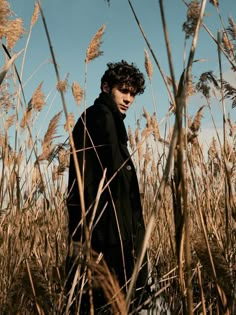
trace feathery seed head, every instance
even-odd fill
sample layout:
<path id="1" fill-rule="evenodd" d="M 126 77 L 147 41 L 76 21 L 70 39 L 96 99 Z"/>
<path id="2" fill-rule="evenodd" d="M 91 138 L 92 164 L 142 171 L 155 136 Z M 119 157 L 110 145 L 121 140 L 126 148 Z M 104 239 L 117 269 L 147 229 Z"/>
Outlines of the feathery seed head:
<path id="1" fill-rule="evenodd" d="M 15 121 L 15 119 L 16 115 L 14 114 L 10 116 L 6 121 L 6 130 L 7 130 L 12 126 Z"/>
<path id="2" fill-rule="evenodd" d="M 31 117 L 32 111 L 32 109 L 28 110 L 26 110 L 23 116 L 21 121 L 20 126 L 22 129 L 26 129 L 25 128 Z"/>
<path id="3" fill-rule="evenodd" d="M 31 19 L 31 23 L 30 26 L 33 27 L 37 21 L 38 20 L 39 12 L 39 7 L 38 3 L 35 3 L 34 7 L 34 11 Z"/>
<path id="4" fill-rule="evenodd" d="M 105 29 L 105 25 L 103 25 L 97 32 L 93 38 L 92 39 L 87 49 L 85 62 L 88 64 L 91 61 L 103 54 L 103 52 L 99 50 L 102 43 L 102 37 L 104 33 Z"/>
<path id="5" fill-rule="evenodd" d="M 156 140 L 160 139 L 160 132 L 156 117 L 155 113 L 152 117 L 151 115 L 151 124 L 153 131 L 153 136 L 155 141 L 158 141 Z"/>
<path id="6" fill-rule="evenodd" d="M 4 0 L 1 0 L 0 3 L 0 37 L 1 39 L 4 35 L 5 37 L 6 26 L 8 21 L 7 20 L 11 13 L 10 7 L 8 1 Z"/>
<path id="7" fill-rule="evenodd" d="M 73 82 L 72 87 L 72 93 L 76 102 L 76 103 L 78 106 L 81 102 L 83 95 L 83 91 L 79 84 L 77 82 Z"/>
<path id="8" fill-rule="evenodd" d="M 236 23 L 235 25 L 234 21 L 232 17 L 229 17 L 228 19 L 230 27 L 227 29 L 231 36 L 233 40 L 236 40 Z"/>
<path id="9" fill-rule="evenodd" d="M 7 26 L 5 31 L 6 43 L 7 48 L 12 49 L 14 46 L 24 33 L 25 31 L 23 27 L 23 20 L 19 18 L 17 18 L 17 19 L 9 21 L 8 20 Z"/>
<path id="10" fill-rule="evenodd" d="M 56 87 L 59 92 L 65 93 L 68 87 L 68 78 L 64 79 L 66 80 L 61 80 L 57 82 L 57 86 Z"/>
<path id="11" fill-rule="evenodd" d="M 201 120 L 202 116 L 203 116 L 202 111 L 204 107 L 203 105 L 198 111 L 193 121 L 193 122 L 190 127 L 190 130 L 195 133 L 199 130 L 201 124 Z"/>
<path id="12" fill-rule="evenodd" d="M 228 115 L 228 119 L 227 119 L 229 126 L 230 130 L 229 131 L 229 136 L 233 138 L 236 136 L 236 124 L 233 124 L 231 120 L 230 115 Z"/>
<path id="13" fill-rule="evenodd" d="M 189 5 L 188 7 L 187 14 L 187 20 L 183 25 L 183 30 L 185 33 L 187 38 L 191 37 L 194 34 L 197 24 L 200 13 L 200 4 L 198 0 L 192 0 Z"/>
<path id="14" fill-rule="evenodd" d="M 148 77 L 150 81 L 152 80 L 153 70 L 152 64 L 147 51 L 146 49 L 144 50 L 145 54 L 145 67 Z"/>
<path id="15" fill-rule="evenodd" d="M 222 41 L 225 49 L 227 53 L 232 54 L 234 47 L 234 46 L 227 35 L 227 33 L 225 32 L 223 32 Z"/>
<path id="16" fill-rule="evenodd" d="M 52 142 L 55 137 L 58 125 L 58 124 L 62 111 L 61 111 L 55 115 L 51 120 L 49 124 L 48 128 L 44 136 L 44 138 L 42 144 L 42 152 L 40 156 L 38 158 L 39 160 L 43 160 L 48 159 L 51 153 L 52 149 Z"/>
<path id="17" fill-rule="evenodd" d="M 151 117 L 147 111 L 146 112 L 145 108 L 143 108 L 143 115 L 147 122 L 146 125 L 148 129 L 151 125 Z"/>
<path id="18" fill-rule="evenodd" d="M 40 111 L 41 111 L 41 110 L 45 103 L 45 96 L 43 92 L 42 91 L 42 86 L 43 82 L 41 82 L 33 94 L 31 101 L 32 104 L 35 110 Z"/>

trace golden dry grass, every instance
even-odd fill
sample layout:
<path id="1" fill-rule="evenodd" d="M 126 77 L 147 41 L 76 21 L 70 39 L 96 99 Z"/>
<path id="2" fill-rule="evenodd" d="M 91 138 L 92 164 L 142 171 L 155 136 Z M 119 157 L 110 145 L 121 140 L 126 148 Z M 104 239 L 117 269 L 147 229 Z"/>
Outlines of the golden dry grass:
<path id="1" fill-rule="evenodd" d="M 170 112 L 176 119 L 176 114 L 169 110 L 164 120 L 168 129 L 163 133 L 162 125 L 158 122 L 156 113 L 150 113 L 144 108 L 142 117 L 137 120 L 135 130 L 129 127 L 128 132 L 130 149 L 137 169 L 142 197 L 145 222 L 148 226 L 150 217 L 153 213 L 155 222 L 148 245 L 151 275 L 155 282 L 153 295 L 159 295 L 159 290 L 163 289 L 161 294 L 172 314 L 186 314 L 186 309 L 192 309 L 194 314 L 232 314 L 235 309 L 236 240 L 235 207 L 236 200 L 234 194 L 236 182 L 235 163 L 235 125 L 230 118 L 223 120 L 228 133 L 226 143 L 220 143 L 217 130 L 206 156 L 199 139 L 203 111 L 208 107 L 211 111 L 211 92 L 221 87 L 224 98 L 232 103 L 233 108 L 236 103 L 236 87 L 224 81 L 215 78 L 211 72 L 205 72 L 199 79 L 189 93 L 189 81 L 182 85 L 169 78 L 168 82 L 181 94 L 185 88 L 185 101 L 191 93 L 199 92 L 205 97 L 207 106 L 199 108 L 193 117 L 186 117 L 186 124 L 176 130 L 169 121 Z M 69 314 L 68 298 L 65 289 L 66 276 L 65 271 L 65 262 L 68 250 L 67 211 L 65 202 L 67 191 L 67 173 L 69 157 L 68 143 L 58 141 L 58 128 L 61 117 L 60 111 L 51 118 L 44 134 L 39 140 L 39 135 L 32 132 L 32 119 L 36 120 L 46 103 L 41 82 L 35 90 L 29 103 L 24 105 L 19 113 L 15 114 L 15 105 L 12 100 L 17 95 L 19 103 L 23 101 L 8 85 L 12 78 L 8 74 L 10 64 L 3 72 L 0 90 L 0 110 L 2 125 L 0 138 L 0 314 L 65 314 Z M 95 275 L 91 285 L 102 288 L 111 305 L 114 314 L 128 314 L 127 305 L 116 280 L 111 274 L 104 262 L 97 263 L 97 257 L 94 253 L 87 262 L 87 268 Z M 9 22 L 10 11 L 7 1 L 0 1 L 0 37 L 7 36 L 8 48 L 13 47 L 23 33 L 21 20 Z M 230 18 L 222 40 L 226 56 L 231 63 L 235 61 L 235 29 L 234 20 Z M 192 1 L 188 9 L 187 20 L 184 26 L 187 38 L 191 37 L 195 31 L 199 15 L 199 7 L 196 1 Z M 86 53 L 86 64 L 103 54 L 100 49 L 105 26 L 102 26 L 91 41 Z M 72 85 L 72 93 L 77 104 L 81 104 L 84 94 L 79 84 L 75 82 Z M 154 69 L 147 51 L 145 51 L 144 60 L 148 78 L 151 84 Z M 173 162 L 166 177 L 166 167 L 176 132 L 178 141 L 173 150 Z M 67 78 L 63 81 L 59 80 L 56 88 L 63 96 L 69 86 Z M 66 130 L 70 130 L 74 124 L 74 116 L 68 113 L 67 120 L 63 124 Z M 39 8 L 36 4 L 31 23 L 32 28 L 38 20 Z M 21 126 L 23 132 L 19 138 L 17 125 Z M 12 140 L 9 135 L 13 129 L 16 138 Z M 193 301 L 188 300 L 188 292 L 192 292 Z M 218 1 L 210 1 L 214 6 L 218 7 Z M 160 189 L 164 178 L 164 187 L 160 196 Z M 180 156 L 180 146 L 182 155 L 183 165 Z M 187 243 L 191 252 L 187 252 Z M 188 253 L 191 258 L 189 266 Z"/>

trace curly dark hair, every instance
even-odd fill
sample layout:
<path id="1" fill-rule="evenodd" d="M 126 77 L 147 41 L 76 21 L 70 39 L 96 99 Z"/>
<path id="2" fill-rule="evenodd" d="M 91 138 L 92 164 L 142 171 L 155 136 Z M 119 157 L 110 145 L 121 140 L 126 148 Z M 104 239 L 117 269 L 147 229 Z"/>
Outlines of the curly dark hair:
<path id="1" fill-rule="evenodd" d="M 121 62 L 113 63 L 109 63 L 107 64 L 108 68 L 105 72 L 101 79 L 101 88 L 102 90 L 103 83 L 106 82 L 111 89 L 116 85 L 120 86 L 124 86 L 131 87 L 135 90 L 135 95 L 144 93 L 145 87 L 145 81 L 143 73 L 141 73 L 139 69 L 136 67 L 134 63 L 128 64 L 126 61 L 122 60 Z"/>

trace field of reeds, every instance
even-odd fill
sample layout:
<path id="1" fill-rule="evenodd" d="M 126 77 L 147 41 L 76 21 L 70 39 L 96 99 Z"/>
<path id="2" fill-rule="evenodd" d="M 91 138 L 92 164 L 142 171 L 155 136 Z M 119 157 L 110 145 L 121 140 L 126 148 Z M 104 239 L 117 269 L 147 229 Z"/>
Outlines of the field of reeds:
<path id="1" fill-rule="evenodd" d="M 222 58 L 228 62 L 235 78 L 236 64 L 236 25 L 232 17 L 222 23 L 222 28 L 216 39 L 202 22 L 206 1 L 186 1 L 186 20 L 182 25 L 187 39 L 191 44 L 186 59 L 186 65 L 181 77 L 176 79 L 170 48 L 163 1 L 159 2 L 166 45 L 170 74 L 164 74 L 156 56 L 142 28 L 131 2 L 129 4 L 147 46 L 144 55 L 146 74 L 153 90 L 152 75 L 154 67 L 160 71 L 170 99 L 170 106 L 165 118 L 166 126 L 165 131 L 161 128 L 156 113 L 150 113 L 144 109 L 143 115 L 136 123 L 136 128 L 128 127 L 129 145 L 137 169 L 142 197 L 144 215 L 147 228 L 146 241 L 143 246 L 148 252 L 150 263 L 150 277 L 152 281 L 152 300 L 159 299 L 162 308 L 150 310 L 149 314 L 172 314 L 236 314 L 236 200 L 235 196 L 236 138 L 236 123 L 229 118 L 236 106 L 236 86 L 224 79 L 222 68 Z M 86 93 L 76 81 L 69 88 L 67 80 L 61 80 L 47 24 L 40 2 L 36 2 L 29 30 L 24 33 L 22 19 L 12 19 L 9 3 L 5 0 L 0 0 L 0 36 L 2 40 L 1 55 L 4 56 L 0 74 L 0 285 L 0 314 L 74 314 L 70 307 L 74 294 L 66 295 L 65 261 L 70 248 L 68 240 L 66 199 L 67 193 L 67 178 L 69 155 L 69 143 L 73 144 L 70 133 L 75 121 L 73 114 L 68 112 L 64 95 L 70 89 L 78 106 Z M 16 66 L 16 60 L 22 60 L 22 65 L 27 62 L 26 53 L 32 30 L 42 17 L 57 79 L 57 90 L 61 98 L 61 110 L 52 117 L 40 117 L 42 109 L 47 101 L 42 83 L 32 92 L 30 100 L 25 97 L 20 67 Z M 119 288 L 103 261 L 99 262 L 96 254 L 90 254 L 85 261 L 88 273 L 80 276 L 92 286 L 101 286 L 111 303 L 114 314 L 130 314 L 128 307 L 130 300 L 118 294 Z M 203 147 L 199 139 L 203 106 L 190 118 L 187 108 L 189 98 L 197 93 L 204 97 L 207 109 L 211 113 L 212 94 L 222 108 L 223 136 L 216 130 L 209 148 Z M 220 70 L 218 75 L 210 71 L 201 74 L 197 81 L 193 82 L 192 65 L 201 27 L 207 32 L 210 40 L 215 42 L 216 52 Z M 105 29 L 103 25 L 93 37 L 86 52 L 85 65 L 101 55 L 102 37 Z M 41 119 L 49 119 L 43 137 L 39 139 L 33 127 Z M 64 141 L 58 141 L 59 123 L 64 118 Z M 19 40 L 25 43 L 24 50 L 13 54 L 12 49 Z M 211 4 L 216 9 L 216 18 L 220 18 L 220 1 L 212 0 Z M 79 300 L 81 289 L 73 287 Z M 230 110 L 226 111 L 225 103 L 230 104 Z"/>

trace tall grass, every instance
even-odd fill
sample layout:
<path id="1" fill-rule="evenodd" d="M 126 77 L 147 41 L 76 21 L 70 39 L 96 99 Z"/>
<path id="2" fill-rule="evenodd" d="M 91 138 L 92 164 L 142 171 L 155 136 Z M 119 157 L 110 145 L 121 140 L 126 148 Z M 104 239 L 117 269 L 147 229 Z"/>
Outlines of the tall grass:
<path id="1" fill-rule="evenodd" d="M 236 87 L 224 79 L 221 57 L 226 58 L 234 75 L 236 67 L 235 58 L 236 26 L 231 16 L 225 24 L 221 16 L 218 1 L 211 1 L 222 24 L 222 31 L 218 33 L 218 38 L 214 37 L 202 20 L 205 2 L 192 1 L 186 4 L 187 18 L 183 25 L 187 40 L 193 40 L 181 79 L 176 80 L 175 67 L 172 60 L 173 53 L 168 35 L 168 26 L 165 20 L 165 4 L 160 0 L 160 9 L 169 65 L 170 75 L 166 75 L 162 69 L 130 1 L 128 2 L 148 47 L 144 52 L 145 69 L 153 92 L 152 77 L 154 71 L 160 71 L 170 99 L 170 109 L 162 120 L 157 119 L 156 107 L 157 103 L 152 92 L 154 113 L 150 113 L 144 108 L 142 117 L 137 120 L 135 130 L 129 127 L 129 146 L 137 169 L 142 197 L 144 216 L 147 227 L 146 241 L 143 248 L 148 250 L 151 276 L 153 280 L 152 289 L 153 301 L 161 295 L 162 309 L 168 308 L 172 314 L 236 314 L 236 289 L 235 285 L 236 259 L 235 155 L 236 126 L 225 109 L 225 102 L 231 102 L 233 111 L 236 104 Z M 128 314 L 132 295 L 132 289 L 142 257 L 138 261 L 126 299 L 102 258 L 90 250 L 89 244 L 91 223 L 87 226 L 86 251 L 80 258 L 83 269 L 77 268 L 71 292 L 67 295 L 65 288 L 66 283 L 65 264 L 67 254 L 71 251 L 67 228 L 67 211 L 65 203 L 67 192 L 67 174 L 70 144 L 75 157 L 71 132 L 74 122 L 74 114 L 68 113 L 64 95 L 69 92 L 67 78 L 61 80 L 50 38 L 50 34 L 39 0 L 35 7 L 23 52 L 12 54 L 11 49 L 24 33 L 20 19 L 8 20 L 11 14 L 7 0 L 0 3 L 0 35 L 4 44 L 2 51 L 5 58 L 0 75 L 0 127 L 0 314 L 69 314 L 76 294 L 76 309 L 80 309 L 80 299 L 84 285 L 90 289 L 91 314 L 95 313 L 92 305 L 94 288 L 101 287 L 110 303 L 114 314 Z M 40 83 L 32 93 L 30 100 L 26 101 L 22 82 L 24 66 L 27 61 L 27 49 L 33 29 L 37 23 L 39 11 L 43 19 L 57 79 L 57 90 L 62 100 L 66 141 L 58 142 L 59 122 L 63 119 L 62 110 L 45 120 L 45 132 L 41 139 L 33 127 L 39 118 L 47 100 L 43 90 L 45 82 Z M 192 67 L 200 26 L 209 34 L 209 39 L 215 42 L 219 68 L 219 76 L 210 71 L 202 73 L 197 82 L 193 83 Z M 199 139 L 203 111 L 208 110 L 215 125 L 212 111 L 212 94 L 222 107 L 222 119 L 224 127 L 224 136 L 219 135 L 217 127 L 207 154 Z M 86 79 L 89 74 L 87 64 L 101 55 L 100 47 L 105 25 L 96 32 L 85 54 L 85 89 L 75 82 L 71 86 L 75 101 L 78 105 L 86 98 Z M 188 115 L 187 105 L 191 95 L 197 93 L 204 97 L 206 105 L 200 107 L 193 118 Z M 77 164 L 77 174 L 80 184 L 82 197 L 83 175 Z M 22 57 L 22 69 L 16 68 L 14 61 Z M 171 117 L 175 124 L 169 128 Z M 75 285 L 80 278 L 81 288 Z M 166 126 L 163 132 L 163 122 Z"/>

